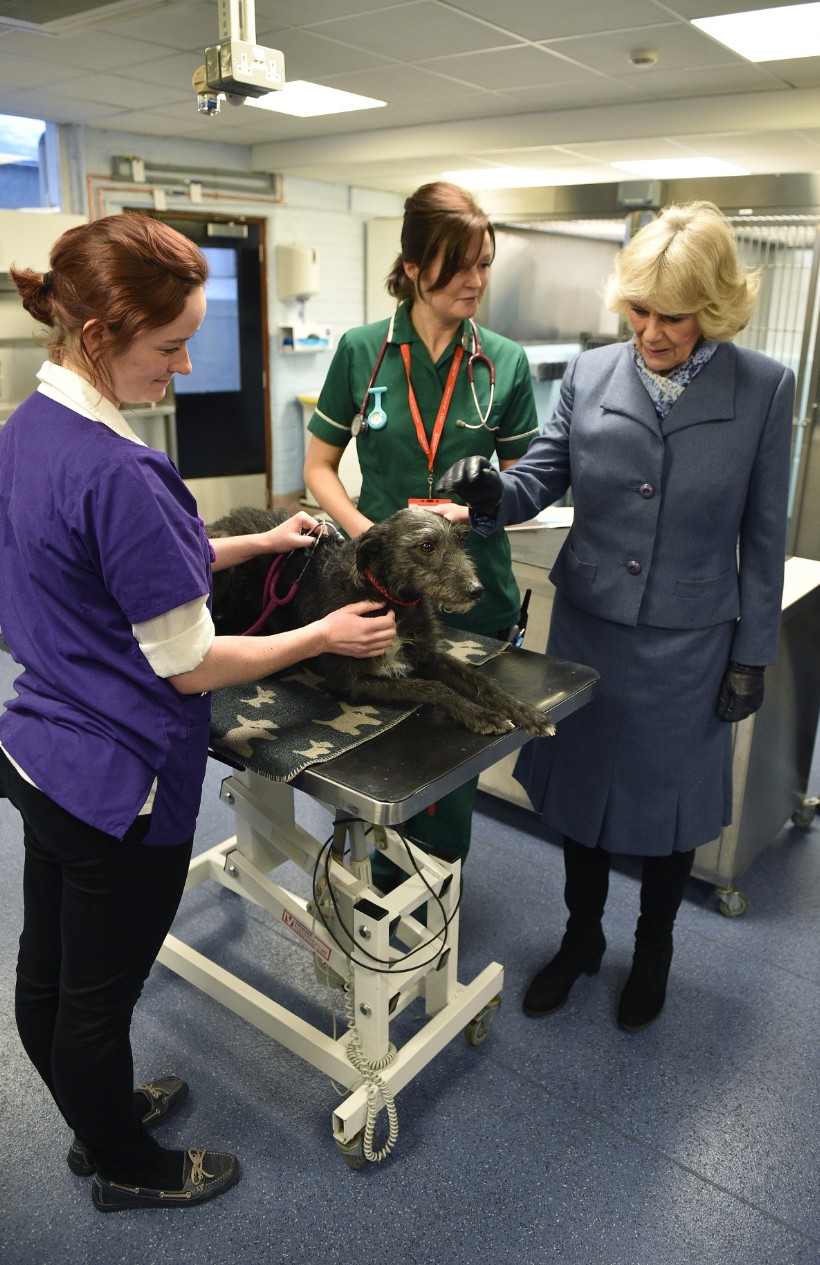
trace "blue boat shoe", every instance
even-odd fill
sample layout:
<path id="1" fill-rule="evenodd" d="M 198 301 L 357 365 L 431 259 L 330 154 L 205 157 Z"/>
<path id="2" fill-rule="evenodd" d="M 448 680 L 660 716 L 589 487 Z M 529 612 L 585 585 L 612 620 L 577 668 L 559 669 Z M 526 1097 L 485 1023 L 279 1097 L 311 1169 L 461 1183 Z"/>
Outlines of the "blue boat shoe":
<path id="1" fill-rule="evenodd" d="M 185 1154 L 182 1187 L 176 1191 L 133 1186 L 107 1179 L 95 1171 L 92 1184 L 92 1199 L 95 1207 L 102 1212 L 153 1207 L 187 1207 L 207 1201 L 222 1194 L 239 1180 L 241 1171 L 238 1159 L 232 1154 L 190 1147 Z"/>

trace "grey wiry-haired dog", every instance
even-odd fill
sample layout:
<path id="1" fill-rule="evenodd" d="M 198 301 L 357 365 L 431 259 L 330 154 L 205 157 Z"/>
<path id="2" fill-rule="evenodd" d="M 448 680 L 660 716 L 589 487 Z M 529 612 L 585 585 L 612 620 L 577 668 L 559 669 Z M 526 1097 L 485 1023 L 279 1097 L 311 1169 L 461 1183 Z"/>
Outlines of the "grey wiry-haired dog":
<path id="1" fill-rule="evenodd" d="M 466 529 L 422 508 L 404 508 L 351 541 L 334 534 L 320 537 L 317 543 L 284 558 L 275 580 L 275 593 L 285 598 L 296 584 L 292 599 L 274 608 L 262 631 L 273 632 L 309 623 L 342 606 L 362 600 L 377 600 L 396 612 L 397 635 L 382 657 L 360 659 L 332 654 L 319 655 L 317 664 L 331 692 L 350 702 L 394 705 L 427 703 L 473 732 L 492 735 L 518 727 L 533 735 L 554 733 L 548 714 L 512 697 L 475 667 L 465 664 L 440 648 L 441 631 L 433 609 L 461 613 L 469 611 L 484 593 L 464 544 Z M 253 626 L 262 613 L 264 588 L 271 558 L 257 559 L 214 574 L 214 620 L 218 634 L 239 634 Z M 218 537 L 265 531 L 288 517 L 285 512 L 246 508 L 235 510 L 208 528 L 209 536 Z"/>

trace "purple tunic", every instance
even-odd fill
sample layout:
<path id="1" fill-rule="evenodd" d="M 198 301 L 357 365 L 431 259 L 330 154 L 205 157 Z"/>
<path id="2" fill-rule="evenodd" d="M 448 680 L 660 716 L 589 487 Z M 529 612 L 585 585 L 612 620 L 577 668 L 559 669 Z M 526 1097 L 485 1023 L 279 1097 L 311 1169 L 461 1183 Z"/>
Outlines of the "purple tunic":
<path id="1" fill-rule="evenodd" d="M 120 839 L 144 805 L 154 780 L 158 781 L 147 844 L 180 844 L 193 835 L 206 765 L 211 695 L 184 696 L 155 674 L 134 637 L 131 627 L 211 592 L 209 546 L 193 499 L 167 456 L 141 446 L 37 392 L 16 410 L 0 433 L 0 629 L 23 673 L 15 681 L 16 694 L 0 717 L 0 743 L 43 792 L 82 821 Z"/>

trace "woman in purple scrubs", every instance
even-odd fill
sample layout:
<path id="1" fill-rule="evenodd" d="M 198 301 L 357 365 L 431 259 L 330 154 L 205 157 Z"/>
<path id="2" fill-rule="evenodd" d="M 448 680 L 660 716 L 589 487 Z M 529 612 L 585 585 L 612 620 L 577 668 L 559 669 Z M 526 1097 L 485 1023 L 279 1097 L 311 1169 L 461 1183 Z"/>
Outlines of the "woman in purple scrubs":
<path id="1" fill-rule="evenodd" d="M 17 972 L 16 1019 L 23 1046 L 75 1135 L 67 1157 L 73 1173 L 93 1175 L 92 1195 L 97 1209 L 188 1205 L 218 1196 L 239 1179 L 236 1157 L 196 1146 L 177 1151 L 161 1147 L 145 1128 L 180 1106 L 188 1090 L 174 1075 L 134 1088 L 130 1031 L 131 1013 L 177 909 L 186 879 L 207 756 L 211 690 L 260 678 L 324 651 L 367 657 L 382 654 L 396 631 L 392 614 L 373 615 L 376 603 L 356 603 L 293 632 L 253 638 L 215 636 L 210 610 L 211 572 L 257 555 L 310 546 L 316 520 L 302 512 L 265 534 L 208 541 L 193 498 L 167 456 L 143 445 L 119 410 L 122 401 L 157 404 L 175 373 L 191 373 L 187 344 L 205 316 L 206 261 L 189 239 L 149 217 L 127 212 L 67 231 L 53 247 L 49 271 L 11 270 L 24 307 L 51 332 L 39 386 L 0 430 L 0 630 L 22 672 L 0 718 L 0 790 L 20 811 L 25 828 L 24 913 Z"/>

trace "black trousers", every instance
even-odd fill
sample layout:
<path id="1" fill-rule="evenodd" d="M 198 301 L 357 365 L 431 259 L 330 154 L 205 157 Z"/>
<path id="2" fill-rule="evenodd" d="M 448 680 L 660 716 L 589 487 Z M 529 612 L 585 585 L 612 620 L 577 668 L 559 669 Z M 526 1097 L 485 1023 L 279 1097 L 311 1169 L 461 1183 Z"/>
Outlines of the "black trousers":
<path id="1" fill-rule="evenodd" d="M 187 876 L 193 841 L 166 847 L 142 846 L 149 818 L 138 818 L 121 841 L 89 826 L 67 812 L 20 777 L 4 753 L 0 752 L 0 788 L 22 815 L 24 826 L 24 923 L 20 939 L 15 1000 L 16 1021 L 22 1044 L 71 1129 L 92 1153 L 104 1175 L 125 1180 L 158 1153 L 158 1143 L 142 1128 L 133 1101 L 134 1080 L 130 1030 L 133 1009 L 177 910 Z"/>

